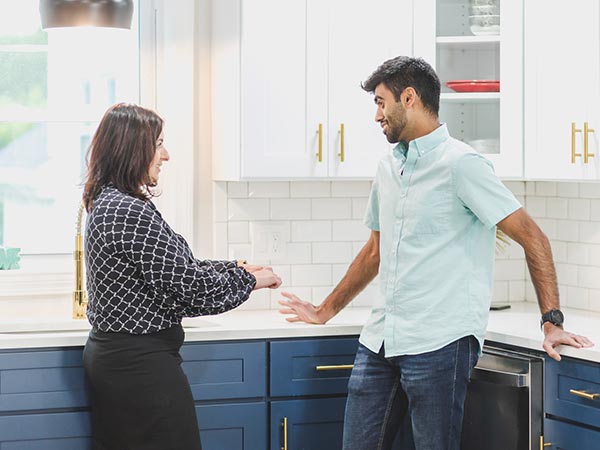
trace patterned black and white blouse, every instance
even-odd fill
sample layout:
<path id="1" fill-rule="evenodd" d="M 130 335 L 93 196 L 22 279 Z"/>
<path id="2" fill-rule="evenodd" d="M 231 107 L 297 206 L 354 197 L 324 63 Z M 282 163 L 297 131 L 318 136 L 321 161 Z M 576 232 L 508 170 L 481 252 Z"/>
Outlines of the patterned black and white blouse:
<path id="1" fill-rule="evenodd" d="M 90 323 L 100 331 L 123 332 L 134 334 L 151 333 L 180 324 L 183 317 L 218 314 L 233 309 L 247 300 L 256 283 L 255 277 L 232 261 L 198 260 L 194 258 L 187 242 L 170 228 L 151 201 L 145 201 L 126 195 L 112 186 L 106 186 L 99 194 L 87 218 L 85 238 L 85 256 L 88 299 L 87 316 Z"/>

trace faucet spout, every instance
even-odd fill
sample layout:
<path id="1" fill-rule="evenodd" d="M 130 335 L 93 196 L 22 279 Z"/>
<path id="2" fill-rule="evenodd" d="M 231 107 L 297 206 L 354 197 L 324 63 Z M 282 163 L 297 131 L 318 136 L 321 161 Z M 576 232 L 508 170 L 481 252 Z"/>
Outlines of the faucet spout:
<path id="1" fill-rule="evenodd" d="M 77 218 L 74 256 L 75 266 L 75 288 L 73 294 L 73 319 L 85 319 L 86 315 L 87 302 L 87 295 L 83 286 L 84 272 L 83 263 L 84 259 L 83 242 L 83 238 L 81 234 L 82 217 L 84 208 L 83 201 L 79 207 Z"/>

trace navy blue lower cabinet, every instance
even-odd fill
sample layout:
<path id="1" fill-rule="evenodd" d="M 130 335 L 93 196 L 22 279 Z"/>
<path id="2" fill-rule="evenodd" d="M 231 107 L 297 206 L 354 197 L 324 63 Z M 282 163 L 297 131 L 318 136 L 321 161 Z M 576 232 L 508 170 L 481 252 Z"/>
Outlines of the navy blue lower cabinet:
<path id="1" fill-rule="evenodd" d="M 544 444 L 549 446 L 547 448 L 554 450 L 596 450 L 600 449 L 600 431 L 597 431 L 557 420 L 549 419 L 544 419 Z"/>
<path id="2" fill-rule="evenodd" d="M 0 416 L 0 450 L 91 450 L 91 430 L 89 412 L 65 412 L 63 413 L 48 413 Z"/>
<path id="3" fill-rule="evenodd" d="M 210 400 L 261 397 L 266 396 L 267 362 L 267 344 L 263 341 L 256 342 L 208 343 L 186 343 L 181 349 L 181 355 L 183 360 L 182 367 L 189 381 L 193 396 L 195 401 Z"/>
<path id="4" fill-rule="evenodd" d="M 22 411 L 61 408 L 78 408 L 88 406 L 90 402 L 87 393 L 87 388 L 82 360 L 82 347 L 77 348 L 46 350 L 12 350 L 0 351 L 0 378 L 1 382 L 0 397 L 0 412 Z"/>
<path id="5" fill-rule="evenodd" d="M 279 450 L 286 448 L 293 450 L 342 450 L 342 444 L 344 413 L 346 397 L 330 398 L 275 401 L 271 401 L 271 450 Z M 285 441 L 287 437 L 287 448 Z"/>
<path id="6" fill-rule="evenodd" d="M 239 404 L 205 405 L 197 405 L 196 408 L 203 450 L 265 450 L 267 446 L 267 412 L 266 403 L 241 403 Z"/>

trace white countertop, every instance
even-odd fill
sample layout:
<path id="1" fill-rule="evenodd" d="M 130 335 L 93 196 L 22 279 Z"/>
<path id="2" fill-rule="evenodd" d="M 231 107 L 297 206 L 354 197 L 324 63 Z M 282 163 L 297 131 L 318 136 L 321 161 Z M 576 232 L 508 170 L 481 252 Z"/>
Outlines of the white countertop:
<path id="1" fill-rule="evenodd" d="M 188 319 L 184 319 L 186 341 L 218 341 L 252 339 L 285 338 L 354 335 L 358 335 L 369 314 L 370 308 L 347 308 L 326 325 L 312 325 L 287 322 L 284 317 L 275 310 L 254 310 L 232 311 L 220 315 Z M 58 320 L 46 321 L 37 319 L 25 319 L 21 320 L 0 321 L 0 349 L 81 346 L 85 344 L 90 326 L 86 320 Z M 517 303 L 511 305 L 510 309 L 491 312 L 486 336 L 486 340 L 542 351 L 543 336 L 539 326 L 539 313 L 537 305 L 533 303 Z M 563 355 L 600 363 L 600 314 L 581 310 L 562 308 L 565 315 L 565 328 L 569 331 L 586 336 L 596 343 L 594 347 L 587 349 L 578 349 L 562 345 L 559 351 Z"/>

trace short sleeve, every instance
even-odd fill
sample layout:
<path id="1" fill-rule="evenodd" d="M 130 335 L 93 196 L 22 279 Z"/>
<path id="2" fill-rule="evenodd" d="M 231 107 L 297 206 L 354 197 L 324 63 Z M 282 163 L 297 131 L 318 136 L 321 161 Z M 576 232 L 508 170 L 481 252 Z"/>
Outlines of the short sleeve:
<path id="1" fill-rule="evenodd" d="M 453 169 L 453 180 L 458 197 L 462 202 L 486 227 L 491 228 L 522 206 L 510 190 L 501 182 L 494 172 L 492 163 L 482 156 L 476 153 L 468 153 L 459 158 Z"/>
<path id="2" fill-rule="evenodd" d="M 379 214 L 379 195 L 378 182 L 376 178 L 372 185 L 370 194 L 363 222 L 369 228 L 374 231 L 380 231 Z"/>

